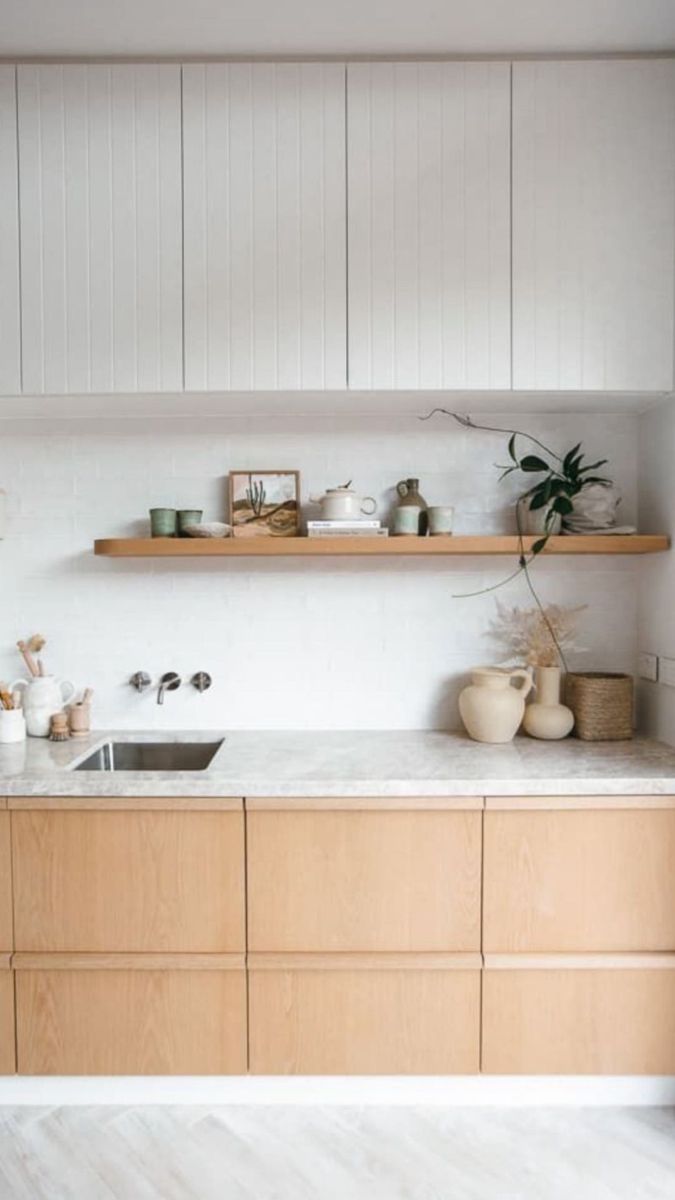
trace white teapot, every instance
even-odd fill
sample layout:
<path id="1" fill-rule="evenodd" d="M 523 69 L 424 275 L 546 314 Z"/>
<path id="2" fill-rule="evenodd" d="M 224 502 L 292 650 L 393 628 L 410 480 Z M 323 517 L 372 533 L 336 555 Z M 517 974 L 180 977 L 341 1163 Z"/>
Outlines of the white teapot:
<path id="1" fill-rule="evenodd" d="M 59 680 L 53 675 L 35 676 L 31 680 L 22 679 L 16 680 L 11 684 L 10 691 L 22 691 L 22 705 L 26 722 L 26 729 L 29 736 L 44 737 L 49 736 L 51 716 L 59 711 L 74 698 L 76 688 L 70 680 Z"/>
<path id="2" fill-rule="evenodd" d="M 377 510 L 377 503 L 373 497 L 360 497 L 348 483 L 347 485 L 327 489 L 323 496 L 311 495 L 309 501 L 320 505 L 322 512 L 322 520 L 346 520 L 357 521 L 363 516 L 373 516 Z"/>

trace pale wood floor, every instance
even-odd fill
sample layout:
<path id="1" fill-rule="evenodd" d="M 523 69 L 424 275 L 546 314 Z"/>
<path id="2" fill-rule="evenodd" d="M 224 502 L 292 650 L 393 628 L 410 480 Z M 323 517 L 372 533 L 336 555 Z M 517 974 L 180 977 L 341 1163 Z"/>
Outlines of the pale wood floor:
<path id="1" fill-rule="evenodd" d="M 0 1108 L 0 1200 L 312 1200 L 672 1200 L 675 1195 L 675 1109 L 503 1109 L 242 1107 L 241 1108 L 136 1107 L 130 1108 Z"/>

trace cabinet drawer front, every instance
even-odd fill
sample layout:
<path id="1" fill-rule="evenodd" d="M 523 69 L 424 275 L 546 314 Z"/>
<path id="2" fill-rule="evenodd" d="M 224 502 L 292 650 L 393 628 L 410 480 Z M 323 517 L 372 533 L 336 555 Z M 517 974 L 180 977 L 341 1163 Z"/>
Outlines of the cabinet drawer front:
<path id="1" fill-rule="evenodd" d="M 46 970 L 17 970 L 17 1029 L 18 1069 L 20 1074 L 91 1075 L 239 1074 L 246 1072 L 246 983 L 244 970 Z"/>
<path id="2" fill-rule="evenodd" d="M 15 1074 L 15 1039 L 14 1016 L 14 988 L 13 973 L 7 968 L 0 964 L 0 1075 Z"/>
<path id="3" fill-rule="evenodd" d="M 12 888 L 10 838 L 10 813 L 3 810 L 0 814 L 0 954 L 11 951 L 13 947 L 12 916 Z"/>
<path id="4" fill-rule="evenodd" d="M 244 949 L 244 842 L 242 813 L 191 812 L 30 812 L 12 812 L 12 824 L 17 951 L 163 951 L 224 952 Z"/>
<path id="5" fill-rule="evenodd" d="M 483 986 L 483 1036 L 482 1071 L 488 1074 L 623 1074 L 669 1075 L 675 1073 L 675 969 L 597 969 L 511 970 L 485 971 Z"/>
<path id="6" fill-rule="evenodd" d="M 485 952 L 630 952 L 675 950 L 675 809 L 643 810 L 610 811 L 486 812 L 484 832 L 484 946 Z"/>
<path id="7" fill-rule="evenodd" d="M 479 1071 L 480 972 L 476 970 L 254 970 L 249 974 L 250 1070 L 257 1074 L 465 1074 Z"/>
<path id="8" fill-rule="evenodd" d="M 481 814 L 477 812 L 253 812 L 248 814 L 249 894 L 249 949 L 256 951 L 468 951 L 480 949 L 480 888 Z"/>

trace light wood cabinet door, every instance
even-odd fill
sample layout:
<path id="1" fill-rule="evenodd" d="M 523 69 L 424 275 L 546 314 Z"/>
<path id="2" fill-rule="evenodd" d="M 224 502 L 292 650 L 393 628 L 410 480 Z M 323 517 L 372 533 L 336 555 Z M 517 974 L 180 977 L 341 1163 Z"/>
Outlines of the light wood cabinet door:
<path id="1" fill-rule="evenodd" d="M 481 814 L 477 812 L 348 812 L 344 811 L 252 812 L 247 814 L 249 948 L 254 951 L 468 951 L 480 949 Z"/>
<path id="2" fill-rule="evenodd" d="M 12 812 L 16 949 L 24 951 L 158 951 L 213 952 L 240 951 L 245 948 L 244 847 L 243 814 L 228 812 L 64 812 L 43 810 Z"/>
<path id="3" fill-rule="evenodd" d="M 635 391 L 672 390 L 675 274 L 675 62 L 666 60 L 519 62 L 513 64 L 513 387 L 517 389 Z"/>
<path id="4" fill-rule="evenodd" d="M 181 115 L 181 73 L 178 64 L 19 65 L 18 70 L 18 113 L 20 181 L 22 359 L 24 392 L 34 394 L 180 391 L 183 385 Z"/>
<path id="5" fill-rule="evenodd" d="M 486 969 L 483 982 L 482 1072 L 489 1074 L 625 1074 L 672 1075 L 675 1071 L 675 969 L 595 969 Z"/>
<path id="6" fill-rule="evenodd" d="M 635 810 L 486 812 L 484 820 L 484 948 L 485 952 L 675 951 L 675 809 L 639 809 Z"/>
<path id="7" fill-rule="evenodd" d="M 245 1074 L 246 1070 L 246 977 L 243 965 L 238 969 L 202 969 L 185 966 L 175 969 L 166 965 L 161 969 L 88 965 L 82 969 L 50 966 L 46 961 L 44 967 L 16 970 L 18 1072 L 22 1074 L 89 1075 Z"/>
<path id="8" fill-rule="evenodd" d="M 506 63 L 357 63 L 348 65 L 349 387 L 368 389 L 509 388 L 511 384 L 510 323 L 510 66 Z"/>
<path id="9" fill-rule="evenodd" d="M 14 66 L 0 64 L 0 193 L 2 200 L 0 207 L 0 348 L 0 395 L 18 395 L 21 390 L 20 299 L 19 266 L 18 176 L 18 159 L 16 105 L 16 70 Z"/>
<path id="10" fill-rule="evenodd" d="M 9 968 L 9 960 L 0 961 L 0 1075 L 15 1074 L 15 1036 L 14 1013 L 14 977 L 12 972 Z"/>
<path id="11" fill-rule="evenodd" d="M 472 1074 L 479 1070 L 480 969 L 428 969 L 411 963 L 381 968 L 375 963 L 340 966 L 325 960 L 306 967 L 280 964 L 278 969 L 256 969 L 255 955 L 249 966 L 249 1036 L 251 1072 L 258 1074 Z"/>
<path id="12" fill-rule="evenodd" d="M 0 811 L 0 956 L 5 952 L 10 952 L 13 948 L 12 886 L 11 852 L 10 833 L 10 814 L 6 811 Z"/>
<path id="13" fill-rule="evenodd" d="M 185 316 L 185 384 L 191 390 L 224 390 L 345 389 L 346 381 L 345 68 L 339 63 L 186 64 L 183 69 Z"/>

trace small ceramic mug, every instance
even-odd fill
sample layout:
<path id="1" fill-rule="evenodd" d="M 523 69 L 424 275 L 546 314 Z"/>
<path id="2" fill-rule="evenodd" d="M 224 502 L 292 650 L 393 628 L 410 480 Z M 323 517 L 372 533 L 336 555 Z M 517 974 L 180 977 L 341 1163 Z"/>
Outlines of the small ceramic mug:
<path id="1" fill-rule="evenodd" d="M 24 715 L 22 709 L 16 709 L 10 710 L 0 709 L 0 744 L 5 744 L 16 743 L 24 741 L 26 737 L 26 725 Z"/>
<path id="2" fill-rule="evenodd" d="M 177 528 L 179 537 L 185 537 L 189 536 L 185 531 L 187 527 L 200 524 L 202 520 L 203 514 L 203 510 L 179 510 L 177 514 Z"/>
<path id="3" fill-rule="evenodd" d="M 420 531 L 420 515 L 422 510 L 416 506 L 409 505 L 397 507 L 394 511 L 393 518 L 393 530 L 394 536 L 418 536 Z"/>
<path id="4" fill-rule="evenodd" d="M 430 536 L 447 535 L 452 534 L 453 526 L 454 508 L 451 506 L 433 506 L 428 509 L 429 532 Z"/>
<path id="5" fill-rule="evenodd" d="M 175 509 L 167 508 L 150 508 L 151 534 L 152 537 L 175 537 L 177 532 L 177 513 Z"/>

